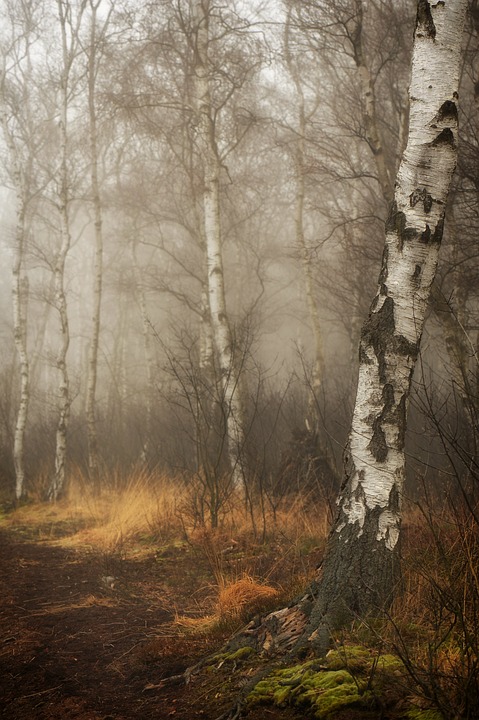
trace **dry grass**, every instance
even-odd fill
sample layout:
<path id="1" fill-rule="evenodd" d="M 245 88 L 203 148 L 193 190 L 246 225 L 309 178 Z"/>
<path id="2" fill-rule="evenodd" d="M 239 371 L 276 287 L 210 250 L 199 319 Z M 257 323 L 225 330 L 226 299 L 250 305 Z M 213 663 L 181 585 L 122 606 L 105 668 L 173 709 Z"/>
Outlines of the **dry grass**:
<path id="1" fill-rule="evenodd" d="M 182 525 L 176 508 L 185 490 L 180 481 L 139 472 L 131 477 L 126 486 L 117 491 L 108 490 L 97 496 L 88 488 L 80 474 L 71 479 L 68 497 L 54 504 L 47 502 L 27 503 L 0 519 L 3 526 L 12 528 L 16 527 L 35 532 L 37 537 L 63 544 L 89 545 L 103 552 L 117 552 L 134 539 L 140 537 L 152 537 L 159 543 L 182 533 Z"/>
<path id="2" fill-rule="evenodd" d="M 250 576 L 245 575 L 235 581 L 226 584 L 219 589 L 217 608 L 217 613 L 220 619 L 242 619 L 246 616 L 263 611 L 277 601 L 280 592 L 275 588 L 265 584 L 260 583 Z"/>

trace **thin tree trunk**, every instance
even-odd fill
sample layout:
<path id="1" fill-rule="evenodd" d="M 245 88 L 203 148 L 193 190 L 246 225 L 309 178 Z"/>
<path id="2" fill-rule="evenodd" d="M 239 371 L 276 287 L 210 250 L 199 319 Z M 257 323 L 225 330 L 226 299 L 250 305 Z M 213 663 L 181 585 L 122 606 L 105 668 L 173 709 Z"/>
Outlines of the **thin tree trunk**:
<path id="1" fill-rule="evenodd" d="M 197 26 L 195 66 L 194 77 L 198 119 L 198 133 L 204 170 L 203 208 L 207 261 L 207 270 L 209 301 L 216 352 L 220 371 L 228 437 L 228 449 L 234 485 L 241 486 L 244 481 L 241 457 L 244 442 L 243 429 L 243 416 L 239 388 L 239 378 L 236 371 L 233 345 L 226 307 L 221 235 L 219 190 L 221 166 L 215 136 L 215 124 L 209 86 L 208 30 L 209 26 L 209 2 L 195 1 L 194 8 Z"/>
<path id="2" fill-rule="evenodd" d="M 88 54 L 88 91 L 89 127 L 91 175 L 91 187 L 94 212 L 95 248 L 92 323 L 88 359 L 88 378 L 86 404 L 86 410 L 88 445 L 88 457 L 89 477 L 95 488 L 99 492 L 99 461 L 96 416 L 96 394 L 102 294 L 103 268 L 103 243 L 102 220 L 102 207 L 98 175 L 97 116 L 95 97 L 96 87 L 96 75 L 98 70 L 97 49 L 97 11 L 101 1 L 94 2 L 90 1 L 91 13 L 90 24 L 90 44 Z M 109 14 L 102 27 L 102 33 L 105 31 L 109 18 Z"/>
<path id="3" fill-rule="evenodd" d="M 28 280 L 25 273 L 26 215 L 27 194 L 26 180 L 22 172 L 21 165 L 14 139 L 9 129 L 7 108 L 5 100 L 5 58 L 2 56 L 2 70 L 0 80 L 0 104 L 1 124 L 10 159 L 12 178 L 16 196 L 15 252 L 12 271 L 13 278 L 12 289 L 14 340 L 19 361 L 20 377 L 20 383 L 19 404 L 15 426 L 13 454 L 15 473 L 15 496 L 18 501 L 25 493 L 25 476 L 24 453 L 25 435 L 30 397 L 30 373 L 27 346 L 27 324 Z"/>
<path id="4" fill-rule="evenodd" d="M 145 289 L 141 271 L 138 263 L 135 240 L 132 238 L 132 257 L 135 280 L 135 288 L 141 316 L 144 354 L 146 363 L 147 383 L 145 429 L 145 438 L 142 444 L 142 454 L 141 459 L 142 463 L 147 464 L 150 453 L 150 446 L 152 434 L 152 412 L 153 408 L 152 404 L 154 395 L 153 378 L 154 359 L 152 350 L 151 325 L 147 307 Z"/>
<path id="5" fill-rule="evenodd" d="M 294 159 L 295 181 L 295 230 L 296 244 L 299 249 L 304 277 L 306 297 L 315 350 L 309 409 L 309 414 L 312 426 L 307 429 L 315 433 L 319 423 L 317 403 L 323 377 L 324 363 L 322 335 L 318 304 L 315 293 L 313 271 L 310 253 L 305 239 L 304 224 L 305 178 L 305 145 L 306 121 L 305 100 L 300 76 L 291 56 L 290 47 L 290 37 L 291 7 L 287 13 L 284 42 L 286 63 L 296 89 L 298 111 Z"/>
<path id="6" fill-rule="evenodd" d="M 59 199 L 58 209 L 60 218 L 60 245 L 54 265 L 54 281 L 55 307 L 59 315 L 60 327 L 60 342 L 57 354 L 56 363 L 59 378 L 58 393 L 58 420 L 56 433 L 55 472 L 48 493 L 50 499 L 56 501 L 63 491 L 66 477 L 67 441 L 67 434 L 70 415 L 70 387 L 67 363 L 67 357 L 70 341 L 70 334 L 65 285 L 65 266 L 71 243 L 69 208 L 70 200 L 68 162 L 68 126 L 69 80 L 73 57 L 73 49 L 68 47 L 67 32 L 67 23 L 71 20 L 69 7 L 64 7 L 62 0 L 57 0 L 58 13 L 62 44 L 62 69 L 60 81 L 60 109 L 59 136 L 60 140 Z"/>
<path id="7" fill-rule="evenodd" d="M 374 157 L 378 179 L 382 194 L 389 206 L 393 196 L 393 188 L 390 174 L 386 164 L 383 145 L 379 128 L 374 88 L 366 58 L 363 43 L 363 31 L 364 13 L 363 0 L 355 0 L 356 6 L 355 26 L 351 36 L 355 62 L 358 72 L 363 106 L 363 118 L 367 142 Z"/>

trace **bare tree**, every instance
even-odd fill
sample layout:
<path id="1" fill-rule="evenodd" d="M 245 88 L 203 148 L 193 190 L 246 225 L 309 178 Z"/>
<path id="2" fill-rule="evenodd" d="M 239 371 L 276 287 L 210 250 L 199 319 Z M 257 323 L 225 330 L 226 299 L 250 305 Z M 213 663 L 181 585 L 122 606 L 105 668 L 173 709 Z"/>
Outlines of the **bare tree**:
<path id="1" fill-rule="evenodd" d="M 58 392 L 59 414 L 56 435 L 55 472 L 48 493 L 50 498 L 55 501 L 63 491 L 66 477 L 67 445 L 67 433 L 70 416 L 71 396 L 70 383 L 67 362 L 67 356 L 70 343 L 70 331 L 65 288 L 65 265 L 71 245 L 71 191 L 69 165 L 69 110 L 71 98 L 71 88 L 72 70 L 77 51 L 80 24 L 87 0 L 82 1 L 74 10 L 72 4 L 57 0 L 58 18 L 61 42 L 61 62 L 59 82 L 59 162 L 57 204 L 60 222 L 60 246 L 56 254 L 53 272 L 54 276 L 55 307 L 60 321 L 60 341 L 56 361 L 59 378 Z"/>
<path id="2" fill-rule="evenodd" d="M 16 484 L 15 491 L 16 498 L 20 499 L 25 492 L 25 436 L 30 404 L 30 366 L 27 342 L 27 323 L 29 288 L 27 264 L 27 239 L 31 223 L 31 213 L 29 209 L 33 192 L 34 154 L 39 145 L 32 112 L 32 104 L 35 100 L 32 60 L 31 54 L 38 30 L 38 11 L 31 2 L 24 2 L 19 8 L 8 2 L 5 7 L 5 19 L 11 27 L 11 35 L 6 37 L 0 51 L 0 122 L 8 153 L 10 179 L 15 193 L 16 215 L 14 239 L 13 276 L 12 290 L 14 339 L 19 362 L 20 376 L 20 391 L 13 446 L 13 454 Z"/>
<path id="3" fill-rule="evenodd" d="M 228 421 L 228 437 L 230 460 L 236 485 L 243 483 L 241 465 L 241 450 L 244 443 L 244 423 L 239 384 L 240 380 L 235 365 L 233 341 L 226 306 L 221 227 L 220 186 L 221 162 L 217 146 L 215 127 L 215 110 L 211 96 L 211 68 L 209 54 L 209 31 L 212 3 L 196 0 L 194 4 L 194 18 L 195 26 L 194 75 L 196 110 L 198 126 L 198 143 L 204 171 L 203 182 L 203 216 L 207 261 L 207 277 L 210 313 Z"/>
<path id="4" fill-rule="evenodd" d="M 88 359 L 88 378 L 86 400 L 86 409 L 88 444 L 88 463 L 90 480 L 98 490 L 99 482 L 99 465 L 96 414 L 96 395 L 98 366 L 103 274 L 103 216 L 98 165 L 98 132 L 96 90 L 96 83 L 101 57 L 100 44 L 106 33 L 113 7 L 110 3 L 106 16 L 99 25 L 98 12 L 102 0 L 89 0 L 90 14 L 90 28 L 89 43 L 86 51 L 87 57 L 87 85 L 89 128 L 91 194 L 94 212 L 95 250 L 93 281 L 93 302 L 92 323 Z"/>

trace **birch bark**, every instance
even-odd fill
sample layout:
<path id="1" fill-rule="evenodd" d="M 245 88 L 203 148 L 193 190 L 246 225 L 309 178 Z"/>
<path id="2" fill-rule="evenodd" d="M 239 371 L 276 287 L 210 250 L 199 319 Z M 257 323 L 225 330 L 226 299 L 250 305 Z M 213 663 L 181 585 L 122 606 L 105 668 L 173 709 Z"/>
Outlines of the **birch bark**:
<path id="1" fill-rule="evenodd" d="M 30 396 L 30 376 L 29 361 L 27 349 L 27 317 L 28 283 L 25 271 L 26 220 L 27 191 L 25 174 L 22 170 L 22 164 L 8 121 L 8 112 L 5 96 L 6 66 L 5 56 L 3 54 L 1 59 L 0 90 L 0 119 L 4 137 L 7 146 L 13 183 L 15 190 L 16 206 L 15 245 L 12 272 L 13 279 L 12 290 L 14 340 L 19 361 L 20 375 L 20 391 L 19 404 L 15 426 L 13 454 L 15 473 L 15 496 L 18 501 L 24 494 L 25 487 L 24 444 Z"/>
<path id="2" fill-rule="evenodd" d="M 68 164 L 68 111 L 70 99 L 70 76 L 76 52 L 78 33 L 85 2 L 79 5 L 75 26 L 73 26 L 72 9 L 70 4 L 57 0 L 58 15 L 61 37 L 61 51 L 62 65 L 60 77 L 59 126 L 59 172 L 58 209 L 60 220 L 60 246 L 56 256 L 53 270 L 55 307 L 59 315 L 60 329 L 60 341 L 56 361 L 59 380 L 58 389 L 58 420 L 56 433 L 55 472 L 48 493 L 50 499 L 56 501 L 63 491 L 66 477 L 67 441 L 67 433 L 70 416 L 70 384 L 67 363 L 67 357 L 70 341 L 70 333 L 67 302 L 65 290 L 65 266 L 71 243 L 70 214 L 70 182 Z M 68 28 L 72 32 L 69 38 Z"/>
<path id="3" fill-rule="evenodd" d="M 235 367 L 231 330 L 229 324 L 226 306 L 222 248 L 220 206 L 220 180 L 221 166 L 215 134 L 215 115 L 210 93 L 209 34 L 209 19 L 210 5 L 209 1 L 195 0 L 194 9 L 197 32 L 196 37 L 194 79 L 198 128 L 198 139 L 203 167 L 203 204 L 209 304 L 216 352 L 218 359 L 225 410 L 227 415 L 228 451 L 234 485 L 243 485 L 243 469 L 241 463 L 241 455 L 244 442 L 243 429 L 243 416 L 239 388 L 239 380 Z"/>
<path id="4" fill-rule="evenodd" d="M 408 141 L 397 176 L 394 199 L 386 226 L 385 246 L 377 293 L 372 303 L 368 319 L 362 329 L 358 389 L 348 445 L 344 457 L 344 479 L 338 503 L 339 511 L 330 535 L 320 588 L 307 631 L 309 643 L 322 647 L 331 630 L 352 616 L 378 612 L 390 602 L 397 577 L 401 506 L 405 468 L 404 444 L 408 402 L 412 376 L 419 349 L 426 309 L 436 269 L 443 228 L 445 206 L 456 162 L 458 86 L 462 36 L 467 0 L 450 0 L 430 2 L 419 0 L 413 53 L 410 92 L 410 119 Z"/>

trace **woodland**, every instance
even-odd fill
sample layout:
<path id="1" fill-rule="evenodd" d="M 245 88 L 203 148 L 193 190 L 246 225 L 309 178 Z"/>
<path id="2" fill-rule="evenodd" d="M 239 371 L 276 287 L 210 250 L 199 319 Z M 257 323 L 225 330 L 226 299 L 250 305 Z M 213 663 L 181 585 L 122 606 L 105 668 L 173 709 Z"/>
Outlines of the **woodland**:
<path id="1" fill-rule="evenodd" d="M 475 0 L 157 0 L 0 0 L 0 335 L 0 568 L 2 645 L 0 651 L 5 718 L 265 718 L 471 720 L 479 715 L 479 508 L 478 501 L 479 319 L 477 233 L 479 222 L 479 2 Z"/>

